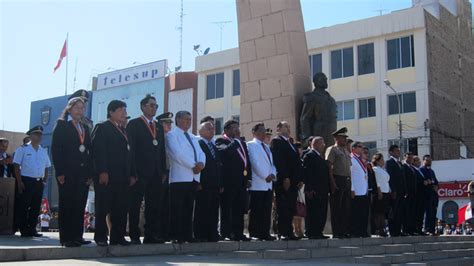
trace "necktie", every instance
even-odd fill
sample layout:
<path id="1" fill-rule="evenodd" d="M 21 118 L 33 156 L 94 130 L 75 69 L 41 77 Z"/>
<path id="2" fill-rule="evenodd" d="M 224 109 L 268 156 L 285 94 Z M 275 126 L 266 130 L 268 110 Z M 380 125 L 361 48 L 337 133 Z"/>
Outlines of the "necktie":
<path id="1" fill-rule="evenodd" d="M 262 145 L 262 147 L 264 150 L 270 163 L 271 164 L 272 164 L 270 155 L 268 151 L 267 152 L 267 148 L 263 142 L 261 143 Z"/>
<path id="2" fill-rule="evenodd" d="M 212 142 L 208 142 L 208 146 L 213 158 L 215 159 L 216 157 L 213 143 Z"/>
<path id="3" fill-rule="evenodd" d="M 184 134 L 186 137 L 188 141 L 191 145 L 193 149 L 194 157 L 195 162 L 197 162 L 197 155 L 196 150 L 192 142 L 191 138 L 188 133 L 189 132 L 184 132 Z"/>
<path id="4" fill-rule="evenodd" d="M 7 177 L 8 175 L 7 171 L 8 167 L 8 165 L 6 164 L 4 164 L 4 173 L 2 173 L 2 177 Z M 7 157 L 5 153 L 3 154 L 2 155 L 2 159 L 5 160 L 7 159 Z"/>

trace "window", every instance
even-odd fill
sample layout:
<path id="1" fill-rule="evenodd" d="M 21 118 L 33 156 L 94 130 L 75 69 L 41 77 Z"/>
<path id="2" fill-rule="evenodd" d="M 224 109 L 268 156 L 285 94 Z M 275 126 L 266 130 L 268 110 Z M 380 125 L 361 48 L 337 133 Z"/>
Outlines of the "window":
<path id="1" fill-rule="evenodd" d="M 240 70 L 238 69 L 234 70 L 233 71 L 233 96 L 237 96 L 240 95 Z"/>
<path id="2" fill-rule="evenodd" d="M 207 75 L 207 84 L 206 99 L 211 99 L 222 98 L 224 93 L 224 73 L 219 73 L 215 74 Z"/>
<path id="3" fill-rule="evenodd" d="M 363 99 L 359 100 L 359 118 L 363 118 L 374 117 L 376 116 L 376 113 L 375 98 L 370 98 L 368 99 Z"/>
<path id="4" fill-rule="evenodd" d="M 235 115 L 231 117 L 231 119 L 237 121 L 239 124 L 240 122 L 240 115 Z"/>
<path id="5" fill-rule="evenodd" d="M 375 44 L 371 43 L 370 44 L 360 45 L 357 47 L 358 51 L 358 75 L 370 74 L 375 72 L 374 69 L 375 69 L 374 64 L 374 45 Z"/>
<path id="6" fill-rule="evenodd" d="M 399 95 L 400 99 L 401 109 L 401 113 L 405 113 L 416 112 L 416 93 L 414 92 L 410 92 L 408 93 L 404 93 Z M 389 95 L 389 100 L 388 98 L 389 104 L 389 115 L 398 114 L 398 105 L 397 96 L 395 95 Z"/>
<path id="7" fill-rule="evenodd" d="M 322 72 L 322 54 L 313 54 L 315 55 L 310 55 L 309 58 L 310 62 L 311 78 L 313 78 L 316 73 Z"/>
<path id="8" fill-rule="evenodd" d="M 355 117 L 354 106 L 354 102 L 352 99 L 351 101 L 347 101 L 337 102 L 337 120 L 340 121 L 348 120 L 356 118 Z"/>
<path id="9" fill-rule="evenodd" d="M 376 152 L 377 154 L 377 142 L 375 141 L 371 141 L 367 142 L 364 142 L 363 145 L 368 148 L 369 152 L 369 161 L 371 161 L 372 157 Z"/>
<path id="10" fill-rule="evenodd" d="M 215 134 L 217 135 L 221 135 L 223 132 L 223 118 L 216 118 L 215 121 Z"/>
<path id="11" fill-rule="evenodd" d="M 413 34 L 409 36 L 390 40 L 387 41 L 387 54 L 388 70 L 396 69 L 415 66 L 414 49 L 414 41 Z"/>
<path id="12" fill-rule="evenodd" d="M 331 79 L 335 79 L 345 77 L 353 76 L 353 48 L 351 47 L 349 48 L 341 49 L 339 50 L 331 51 Z"/>
<path id="13" fill-rule="evenodd" d="M 388 143 L 389 145 L 387 146 L 395 145 L 399 145 L 400 147 L 402 157 L 405 152 L 411 152 L 415 154 L 416 156 L 418 153 L 418 139 L 416 138 L 405 138 L 407 139 L 402 139 L 402 141 L 401 146 L 399 139 L 389 140 Z"/>

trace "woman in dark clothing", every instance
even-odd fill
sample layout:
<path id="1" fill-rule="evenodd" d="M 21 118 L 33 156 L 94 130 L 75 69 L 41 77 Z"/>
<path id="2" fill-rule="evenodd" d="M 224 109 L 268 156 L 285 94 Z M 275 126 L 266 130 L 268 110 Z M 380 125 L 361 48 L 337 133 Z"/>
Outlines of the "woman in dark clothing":
<path id="1" fill-rule="evenodd" d="M 86 244 L 91 242 L 83 240 L 84 212 L 90 183 L 92 176 L 92 164 L 90 151 L 91 147 L 90 128 L 82 123 L 85 110 L 85 103 L 82 97 L 71 98 L 58 121 L 53 132 L 51 151 L 59 192 L 59 225 L 60 241 L 63 246 L 70 247 L 77 247 Z"/>

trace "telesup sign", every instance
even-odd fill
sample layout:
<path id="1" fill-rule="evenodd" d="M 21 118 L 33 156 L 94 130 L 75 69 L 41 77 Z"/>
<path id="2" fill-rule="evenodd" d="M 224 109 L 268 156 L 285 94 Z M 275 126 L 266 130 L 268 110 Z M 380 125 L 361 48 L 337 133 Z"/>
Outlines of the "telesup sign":
<path id="1" fill-rule="evenodd" d="M 99 90 L 141 82 L 149 80 L 157 79 L 165 77 L 166 73 L 167 65 L 167 61 L 165 60 L 158 61 L 114 71 L 105 73 L 98 75 L 97 80 L 97 89 Z"/>
<path id="2" fill-rule="evenodd" d="M 439 183 L 438 194 L 439 198 L 469 198 L 468 189 L 468 185 L 470 181 L 459 181 L 457 182 Z"/>

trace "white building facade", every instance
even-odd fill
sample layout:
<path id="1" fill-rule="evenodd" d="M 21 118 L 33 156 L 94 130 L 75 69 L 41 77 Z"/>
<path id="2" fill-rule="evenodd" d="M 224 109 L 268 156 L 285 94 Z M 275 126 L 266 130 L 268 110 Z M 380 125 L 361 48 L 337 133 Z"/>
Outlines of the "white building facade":
<path id="1" fill-rule="evenodd" d="M 430 153 L 430 132 L 427 126 L 429 120 L 428 81 L 428 56 L 425 8 L 415 4 L 412 8 L 396 11 L 389 14 L 313 30 L 306 32 L 310 67 L 313 75 L 318 72 L 324 72 L 328 78 L 329 92 L 335 99 L 338 105 L 338 127 L 347 127 L 350 138 L 364 142 L 373 152 L 377 151 L 387 154 L 389 145 L 399 143 L 399 110 L 396 94 L 385 84 L 384 80 L 389 80 L 393 88 L 400 96 L 401 106 L 402 144 L 403 151 L 410 151 L 421 155 Z M 240 114 L 240 85 L 237 79 L 239 75 L 239 52 L 236 48 L 202 56 L 196 58 L 196 71 L 198 75 L 198 120 L 206 115 L 211 115 L 223 121 Z M 275 130 L 276 125 L 265 125 Z M 297 132 L 293 129 L 293 137 L 297 137 Z"/>

